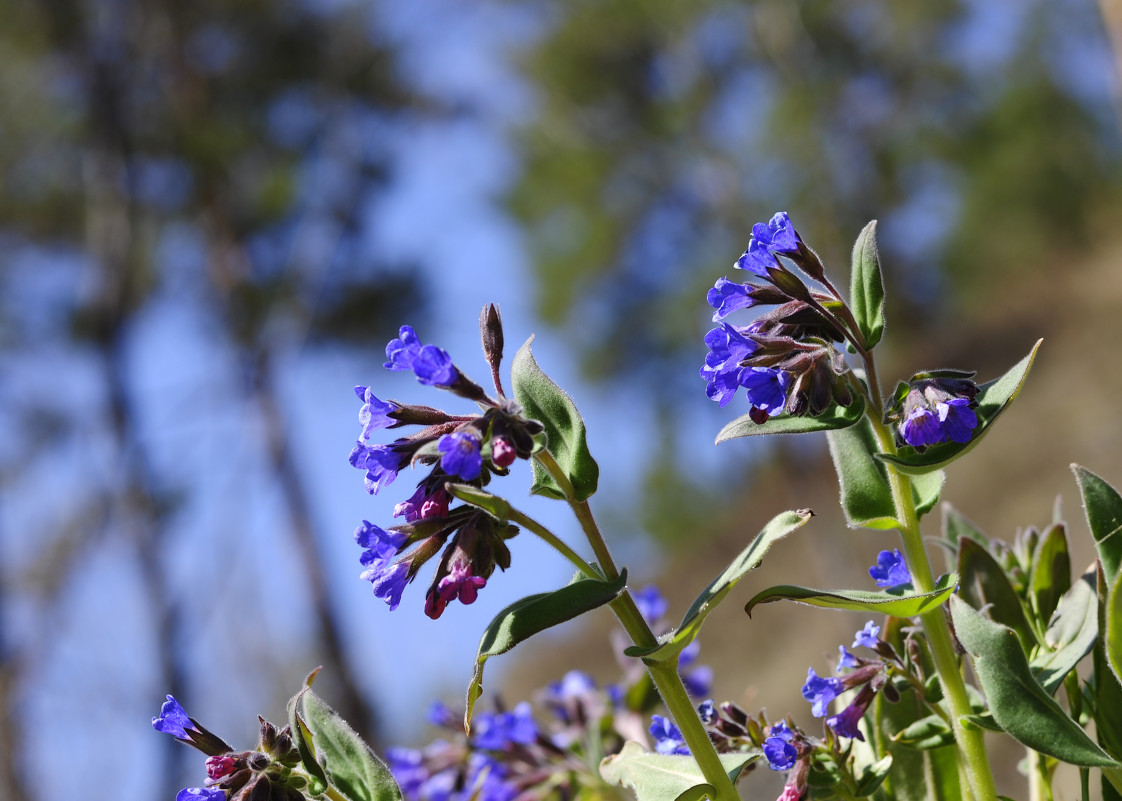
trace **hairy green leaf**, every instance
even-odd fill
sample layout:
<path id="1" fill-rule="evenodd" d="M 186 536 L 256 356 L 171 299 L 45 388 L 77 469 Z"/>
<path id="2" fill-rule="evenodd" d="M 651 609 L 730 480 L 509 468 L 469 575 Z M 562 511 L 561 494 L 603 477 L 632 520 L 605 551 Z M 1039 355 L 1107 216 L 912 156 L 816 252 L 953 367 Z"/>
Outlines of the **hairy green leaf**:
<path id="1" fill-rule="evenodd" d="M 757 535 L 753 540 L 697 597 L 688 609 L 679 626 L 656 646 L 652 648 L 632 646 L 625 650 L 626 655 L 643 658 L 647 661 L 661 662 L 676 659 L 681 652 L 697 635 L 706 617 L 727 595 L 741 578 L 760 564 L 767 551 L 773 543 L 805 524 L 813 514 L 810 510 L 784 512 L 771 520 Z"/>
<path id="2" fill-rule="evenodd" d="M 527 416 L 542 423 L 547 439 L 546 446 L 572 484 L 576 501 L 584 501 L 596 491 L 599 474 L 598 466 L 588 450 L 585 425 L 571 397 L 542 371 L 533 356 L 531 346 L 533 339 L 532 335 L 516 353 L 512 361 L 511 371 L 514 396 Z M 535 480 L 530 492 L 565 500 L 564 491 L 542 466 L 534 459 L 533 466 Z"/>
<path id="3" fill-rule="evenodd" d="M 1037 618 L 1042 621 L 1050 619 L 1061 597 L 1071 588 L 1071 567 L 1065 528 L 1061 522 L 1050 526 L 1042 535 L 1032 557 L 1029 585 L 1030 594 Z"/>
<path id="4" fill-rule="evenodd" d="M 1048 693 L 1054 695 L 1063 680 L 1093 648 L 1098 635 L 1098 605 L 1095 587 L 1095 573 L 1093 569 L 1078 580 L 1060 599 L 1049 623 L 1044 639 L 1044 645 L 1038 648 L 1030 661 L 1030 666 L 1036 678 Z"/>
<path id="5" fill-rule="evenodd" d="M 979 609 L 990 605 L 990 615 L 996 621 L 1015 630 L 1026 653 L 1030 653 L 1037 643 L 1027 619 L 1020 599 L 1005 573 L 989 551 L 969 537 L 963 537 L 959 542 L 957 567 L 960 577 L 959 595 L 972 606 Z"/>
<path id="6" fill-rule="evenodd" d="M 605 781 L 631 788 L 635 793 L 639 801 L 676 801 L 687 793 L 692 794 L 686 798 L 698 798 L 702 793 L 697 788 L 707 782 L 692 756 L 665 755 L 648 752 L 638 742 L 628 741 L 620 753 L 609 757 L 601 762 L 600 773 Z M 718 757 L 733 783 L 744 767 L 760 758 L 761 752 L 722 754 Z"/>
<path id="7" fill-rule="evenodd" d="M 725 441 L 750 436 L 808 433 L 846 428 L 853 425 L 862 418 L 865 406 L 864 400 L 859 397 L 846 407 L 835 405 L 817 417 L 808 417 L 786 416 L 772 417 L 762 424 L 755 423 L 747 413 L 724 426 L 715 441 L 719 444 Z"/>
<path id="8" fill-rule="evenodd" d="M 761 591 L 746 604 L 745 610 L 749 615 L 757 605 L 784 600 L 790 600 L 819 607 L 878 613 L 904 618 L 920 615 L 942 604 L 953 594 L 959 577 L 952 572 L 941 577 L 932 591 L 924 593 L 896 588 L 878 592 L 851 590 L 822 590 L 789 585 L 779 585 Z"/>
<path id="9" fill-rule="evenodd" d="M 1082 497 L 1086 518 L 1098 552 L 1108 584 L 1113 584 L 1122 563 L 1122 498 L 1113 486 L 1092 472 L 1078 465 L 1072 465 Z"/>
<path id="10" fill-rule="evenodd" d="M 981 385 L 976 399 L 978 424 L 971 439 L 965 443 L 947 442 L 929 447 L 922 454 L 910 446 L 902 446 L 896 456 L 882 454 L 877 457 L 893 464 L 904 473 L 918 474 L 940 469 L 972 450 L 982 439 L 1002 412 L 1006 410 L 1021 391 L 1042 340 L 1038 340 L 1029 354 L 998 379 Z"/>
<path id="11" fill-rule="evenodd" d="M 1119 767 L 1118 763 L 1091 740 L 1034 678 L 1017 636 L 1011 629 L 988 619 L 958 597 L 951 597 L 950 608 L 957 638 L 973 659 L 975 672 L 989 703 L 991 713 L 1000 726 L 1023 745 L 1071 764 L 1093 767 Z"/>
<path id="12" fill-rule="evenodd" d="M 1122 679 L 1122 573 L 1119 573 L 1109 590 L 1105 610 L 1105 649 L 1108 662 L 1116 677 Z"/>
<path id="13" fill-rule="evenodd" d="M 948 542 L 957 549 L 960 538 L 967 536 L 983 546 L 988 546 L 989 540 L 981 530 L 958 510 L 949 503 L 942 503 L 942 510 L 943 514 L 942 521 L 942 539 Z"/>
<path id="14" fill-rule="evenodd" d="M 509 502 L 480 488 L 470 485 L 451 482 L 446 482 L 445 488 L 452 496 L 462 501 L 485 511 L 500 521 L 505 522 L 510 519 L 511 506 Z"/>
<path id="15" fill-rule="evenodd" d="M 882 274 L 876 239 L 876 219 L 868 223 L 858 236 L 853 249 L 851 264 L 851 309 L 866 345 L 870 349 L 878 343 L 883 333 L 885 297 Z"/>
<path id="16" fill-rule="evenodd" d="M 492 621 L 484 632 L 478 651 L 472 678 L 468 688 L 465 715 L 465 731 L 469 731 L 472 712 L 475 702 L 481 694 L 484 665 L 488 658 L 508 651 L 533 635 L 611 602 L 621 593 L 626 585 L 626 569 L 617 580 L 611 582 L 581 577 L 555 591 L 528 596 L 506 607 Z"/>

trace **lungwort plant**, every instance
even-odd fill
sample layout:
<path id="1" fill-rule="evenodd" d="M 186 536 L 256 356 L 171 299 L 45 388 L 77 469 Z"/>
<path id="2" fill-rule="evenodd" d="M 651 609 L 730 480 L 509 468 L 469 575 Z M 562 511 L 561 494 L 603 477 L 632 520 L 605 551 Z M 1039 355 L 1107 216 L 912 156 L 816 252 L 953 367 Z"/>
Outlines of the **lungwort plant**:
<path id="1" fill-rule="evenodd" d="M 711 670 L 697 662 L 699 633 L 709 614 L 763 561 L 771 545 L 811 521 L 810 510 L 787 511 L 758 522 L 758 535 L 707 584 L 679 618 L 652 586 L 633 592 L 592 512 L 599 472 L 574 401 L 537 365 L 528 339 L 511 359 L 509 395 L 502 380 L 503 330 L 497 307 L 486 307 L 480 320 L 492 392 L 468 377 L 446 352 L 405 325 L 387 347 L 385 366 L 465 401 L 468 414 L 380 399 L 372 387 L 358 386 L 360 435 L 349 457 L 371 494 L 389 490 L 405 467 L 422 468 L 422 479 L 382 525 L 362 520 L 355 533 L 363 577 L 391 610 L 408 600 L 434 619 L 470 602 L 515 561 L 513 539 L 524 531 L 545 540 L 575 571 L 568 585 L 523 598 L 504 609 L 483 632 L 462 710 L 435 705 L 428 718 L 447 735 L 424 749 L 390 749 L 382 759 L 311 689 L 314 673 L 290 703 L 283 727 L 261 720 L 259 743 L 239 752 L 190 718 L 170 695 L 152 725 L 207 754 L 204 786 L 184 789 L 177 800 L 506 801 L 637 796 L 642 801 L 736 801 L 738 781 L 762 766 L 787 773 L 781 799 L 997 799 L 984 733 L 1002 732 L 1025 746 L 1026 798 L 1049 800 L 1058 763 L 1079 766 L 1085 799 L 1095 777 L 1108 801 L 1122 799 L 1122 496 L 1085 467 L 1073 467 L 1098 558 L 1083 574 L 1073 573 L 1064 521 L 1022 531 L 1012 543 L 989 538 L 945 503 L 938 539 L 923 540 L 920 520 L 938 507 L 945 470 L 977 446 L 1021 391 L 1040 343 L 1003 375 L 979 382 L 970 370 L 921 370 L 891 387 L 882 383 L 874 353 L 883 333 L 885 296 L 873 222 L 860 233 L 853 250 L 849 291 L 843 293 L 784 212 L 754 227 L 747 249 L 734 265 L 748 281 L 719 278 L 708 295 L 714 322 L 700 374 L 708 397 L 723 406 L 746 401 L 747 412 L 726 424 L 716 441 L 774 434 L 825 434 L 839 479 L 843 511 L 850 526 L 897 531 L 900 546 L 869 557 L 875 590 L 773 586 L 754 593 L 743 608 L 784 601 L 868 613 L 870 620 L 840 647 L 835 667 L 810 666 L 802 692 L 822 726 L 812 729 L 708 698 Z M 575 664 L 532 703 L 479 707 L 486 663 L 540 632 L 606 605 L 628 637 L 619 682 L 600 688 Z M 500 486 L 519 458 L 533 463 L 533 492 L 569 505 L 586 542 L 568 543 L 508 501 Z M 936 576 L 931 551 L 951 553 L 954 572 Z M 389 442 L 375 442 L 383 431 L 403 431 Z"/>

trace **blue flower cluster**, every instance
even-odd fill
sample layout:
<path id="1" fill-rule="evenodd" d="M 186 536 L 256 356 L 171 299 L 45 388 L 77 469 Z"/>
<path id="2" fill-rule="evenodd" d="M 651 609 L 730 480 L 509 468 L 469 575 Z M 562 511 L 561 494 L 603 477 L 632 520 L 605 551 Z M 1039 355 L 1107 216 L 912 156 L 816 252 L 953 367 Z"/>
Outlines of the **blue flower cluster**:
<path id="1" fill-rule="evenodd" d="M 471 416 L 455 415 L 427 406 L 412 406 L 378 398 L 368 385 L 353 388 L 362 405 L 359 411 L 360 436 L 350 455 L 350 464 L 365 472 L 365 489 L 373 495 L 391 484 L 407 465 L 425 465 L 433 467 L 408 499 L 396 505 L 393 514 L 404 522 L 387 530 L 364 520 L 354 533 L 360 549 L 361 577 L 371 583 L 374 594 L 396 610 L 406 588 L 425 562 L 444 551 L 425 597 L 425 611 L 431 618 L 439 617 L 451 601 L 472 604 L 496 567 L 506 570 L 511 556 L 505 543 L 517 530 L 497 523 L 493 518 L 466 505 L 453 509 L 449 484 L 462 482 L 480 486 L 493 475 L 505 475 L 515 458 L 529 458 L 542 425 L 523 418 L 517 405 L 504 397 L 495 377 L 499 399 L 493 399 L 456 367 L 448 353 L 435 345 L 422 343 L 413 327 L 405 325 L 386 347 L 386 370 L 412 371 L 420 383 L 446 390 L 481 406 L 484 413 Z M 493 344 L 488 356 L 496 377 L 501 351 L 501 329 L 496 308 L 485 319 L 484 341 Z M 421 430 L 387 444 L 370 444 L 369 439 L 378 429 L 392 429 L 407 425 L 421 426 Z"/>
<path id="2" fill-rule="evenodd" d="M 946 442 L 968 443 L 979 423 L 976 411 L 978 387 L 969 377 L 973 373 L 957 374 L 949 376 L 922 374 L 912 379 L 904 396 L 888 414 L 888 419 L 898 422 L 899 439 L 904 443 L 920 450 Z"/>

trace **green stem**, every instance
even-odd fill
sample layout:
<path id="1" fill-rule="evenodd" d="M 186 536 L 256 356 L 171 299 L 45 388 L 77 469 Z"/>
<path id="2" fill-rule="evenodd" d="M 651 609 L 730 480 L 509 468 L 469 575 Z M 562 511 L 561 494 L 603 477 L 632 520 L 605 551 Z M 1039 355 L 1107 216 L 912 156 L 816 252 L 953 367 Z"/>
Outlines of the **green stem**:
<path id="1" fill-rule="evenodd" d="M 600 579 L 604 578 L 601 574 L 558 537 L 541 524 L 516 509 L 511 508 L 507 516 L 510 521 L 519 524 L 542 539 L 556 550 L 569 561 L 584 575 L 590 578 Z"/>
<path id="2" fill-rule="evenodd" d="M 961 719 L 972 714 L 972 710 L 944 611 L 941 607 L 922 614 L 920 618 L 938 675 L 950 708 L 952 725 L 961 762 L 967 775 L 975 801 L 995 801 L 997 796 L 985 749 L 983 730 L 964 726 Z M 922 538 L 910 478 L 890 464 L 885 464 L 894 503 L 905 557 L 915 588 L 920 592 L 931 592 L 935 586 L 935 579 Z M 892 434 L 880 420 L 879 410 L 873 409 L 869 417 L 882 452 L 894 454 L 896 449 Z"/>
<path id="3" fill-rule="evenodd" d="M 716 794 L 714 801 L 739 801 L 739 795 L 728 776 L 687 692 L 678 672 L 676 659 L 669 662 L 645 663 L 654 684 L 707 782 L 715 788 Z M 571 482 L 548 450 L 541 450 L 534 456 L 559 486 L 578 520 L 595 554 L 602 572 L 608 580 L 615 580 L 620 574 L 586 501 L 577 501 Z M 633 643 L 638 646 L 651 648 L 658 644 L 658 640 L 642 616 L 629 591 L 625 591 L 609 604 Z"/>
<path id="4" fill-rule="evenodd" d="M 329 784 L 325 792 L 326 797 L 334 801 L 348 801 L 348 799 L 332 786 Z"/>

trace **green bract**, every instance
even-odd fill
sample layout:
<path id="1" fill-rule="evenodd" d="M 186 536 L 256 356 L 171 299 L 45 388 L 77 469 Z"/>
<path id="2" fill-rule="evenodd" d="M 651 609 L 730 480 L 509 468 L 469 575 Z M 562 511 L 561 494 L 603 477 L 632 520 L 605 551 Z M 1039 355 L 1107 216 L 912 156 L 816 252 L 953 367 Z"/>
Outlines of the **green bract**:
<path id="1" fill-rule="evenodd" d="M 941 577 L 931 592 L 903 591 L 895 588 L 879 592 L 850 590 L 824 590 L 788 585 L 777 585 L 762 591 L 753 597 L 745 606 L 745 612 L 750 614 L 757 605 L 785 600 L 790 600 L 818 607 L 880 613 L 897 617 L 912 617 L 920 615 L 944 603 L 954 592 L 958 579 L 957 574 L 951 573 Z"/>
<path id="2" fill-rule="evenodd" d="M 867 349 L 872 349 L 879 341 L 884 331 L 884 304 L 885 298 L 882 274 L 876 240 L 876 219 L 868 223 L 859 235 L 853 247 L 851 269 L 851 309 Z"/>

